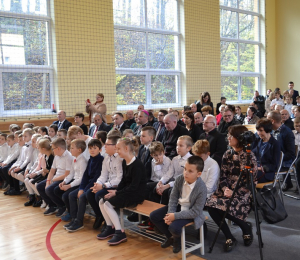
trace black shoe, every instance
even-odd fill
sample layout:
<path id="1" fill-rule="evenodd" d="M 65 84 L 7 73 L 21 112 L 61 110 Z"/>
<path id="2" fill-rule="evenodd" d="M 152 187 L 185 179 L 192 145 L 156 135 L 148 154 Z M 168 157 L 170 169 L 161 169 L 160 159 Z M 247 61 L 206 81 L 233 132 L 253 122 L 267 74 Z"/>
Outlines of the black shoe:
<path id="1" fill-rule="evenodd" d="M 285 192 L 292 188 L 293 188 L 293 184 L 289 184 L 289 185 L 285 183 L 282 185 L 282 191 Z"/>
<path id="2" fill-rule="evenodd" d="M 74 223 L 75 219 L 72 219 L 71 222 L 68 223 L 63 226 L 66 230 L 68 228 L 71 227 Z"/>
<path id="3" fill-rule="evenodd" d="M 30 206 L 34 204 L 35 202 L 35 195 L 34 194 L 30 194 L 29 197 L 29 202 L 28 200 L 25 204 L 24 202 L 24 206 Z"/>
<path id="4" fill-rule="evenodd" d="M 7 189 L 5 188 L 9 185 L 5 180 L 3 186 L 2 184 L 2 189 Z"/>
<path id="5" fill-rule="evenodd" d="M 252 228 L 253 228 L 251 223 L 250 222 L 246 222 L 250 229 L 250 232 L 247 234 L 243 235 L 244 245 L 246 246 L 250 246 L 252 244 L 253 240 L 253 235 Z"/>
<path id="6" fill-rule="evenodd" d="M 104 220 L 103 216 L 101 215 L 102 216 L 97 216 L 93 225 L 93 229 L 98 229 L 101 225 Z"/>
<path id="7" fill-rule="evenodd" d="M 25 185 L 24 182 L 21 186 L 20 184 L 20 191 L 22 192 L 26 190 L 27 190 Z"/>
<path id="8" fill-rule="evenodd" d="M 4 195 L 9 195 L 9 192 L 13 189 L 10 189 L 6 191 L 5 190 Z"/>
<path id="9" fill-rule="evenodd" d="M 57 209 L 55 207 L 51 206 L 50 205 L 49 209 L 44 212 L 45 217 L 46 216 L 51 215 L 56 213 Z"/>
<path id="10" fill-rule="evenodd" d="M 127 240 L 126 234 L 120 230 L 116 230 L 114 235 L 112 236 L 114 237 L 107 242 L 109 245 L 117 245 L 123 242 L 126 242 Z"/>
<path id="11" fill-rule="evenodd" d="M 70 232 L 75 232 L 83 228 L 84 228 L 83 223 L 82 223 L 77 219 L 75 219 L 74 223 L 70 226 L 65 229 Z"/>
<path id="12" fill-rule="evenodd" d="M 66 209 L 66 207 L 62 206 L 64 207 L 59 207 L 57 213 L 56 212 L 56 217 L 60 217 L 65 213 Z"/>
<path id="13" fill-rule="evenodd" d="M 35 201 L 33 205 L 33 207 L 40 207 L 42 205 L 42 201 L 41 197 L 37 195 Z"/>
<path id="14" fill-rule="evenodd" d="M 128 216 L 127 217 L 128 221 L 133 222 L 138 222 L 138 214 L 137 213 L 133 213 Z"/>
<path id="15" fill-rule="evenodd" d="M 111 237 L 115 234 L 115 230 L 116 229 L 112 228 L 112 226 L 106 226 L 105 230 L 101 232 L 101 233 L 97 235 L 97 239 L 102 240 L 106 239 L 107 238 Z"/>
<path id="16" fill-rule="evenodd" d="M 173 253 L 177 254 L 178 253 L 181 251 L 181 239 L 180 237 L 178 238 L 174 238 L 173 245 Z"/>
<path id="17" fill-rule="evenodd" d="M 229 252 L 233 250 L 232 249 L 236 246 L 237 242 L 237 240 L 233 238 L 234 239 L 227 239 L 224 246 L 224 250 L 225 252 Z"/>
<path id="18" fill-rule="evenodd" d="M 17 191 L 13 189 L 14 190 L 10 190 L 7 195 L 13 196 L 16 195 L 20 195 L 23 193 L 21 191 Z"/>
<path id="19" fill-rule="evenodd" d="M 173 239 L 171 236 L 170 238 L 166 238 L 162 244 L 161 245 L 162 248 L 166 248 L 172 245 L 173 243 Z"/>

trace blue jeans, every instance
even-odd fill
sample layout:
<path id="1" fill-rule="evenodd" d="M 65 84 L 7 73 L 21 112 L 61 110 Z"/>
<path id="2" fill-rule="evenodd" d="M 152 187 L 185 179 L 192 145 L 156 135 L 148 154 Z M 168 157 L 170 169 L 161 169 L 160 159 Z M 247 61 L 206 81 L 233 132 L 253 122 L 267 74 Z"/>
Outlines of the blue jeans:
<path id="1" fill-rule="evenodd" d="M 63 203 L 59 205 L 56 206 L 61 207 L 66 206 L 66 207 L 69 213 L 70 211 L 69 194 L 73 191 L 77 189 L 78 189 L 79 186 L 72 187 L 65 191 L 60 189 L 60 187 L 58 186 L 54 188 L 54 193 Z"/>
<path id="2" fill-rule="evenodd" d="M 47 187 L 45 190 L 46 184 L 47 179 L 46 179 L 37 184 L 37 189 L 38 191 L 43 200 L 50 206 L 48 207 L 55 207 L 56 205 L 54 201 L 53 202 L 51 197 L 55 197 L 54 190 L 62 181 L 58 181 L 54 182 Z"/>

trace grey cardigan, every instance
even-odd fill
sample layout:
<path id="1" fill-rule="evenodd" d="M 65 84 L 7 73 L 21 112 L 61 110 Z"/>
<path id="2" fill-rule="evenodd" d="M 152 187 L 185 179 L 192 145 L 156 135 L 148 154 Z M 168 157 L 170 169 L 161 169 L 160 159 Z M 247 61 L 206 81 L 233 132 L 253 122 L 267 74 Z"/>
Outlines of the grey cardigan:
<path id="1" fill-rule="evenodd" d="M 181 175 L 176 178 L 171 194 L 168 206 L 168 213 L 174 213 L 176 219 L 193 219 L 194 223 L 195 229 L 199 229 L 203 224 L 205 220 L 205 217 L 203 213 L 203 209 L 206 201 L 207 189 L 205 184 L 199 176 L 194 187 L 190 195 L 190 206 L 189 210 L 182 211 L 180 212 L 176 212 L 178 204 L 178 199 L 181 198 L 183 185 L 185 181 L 183 175 Z"/>

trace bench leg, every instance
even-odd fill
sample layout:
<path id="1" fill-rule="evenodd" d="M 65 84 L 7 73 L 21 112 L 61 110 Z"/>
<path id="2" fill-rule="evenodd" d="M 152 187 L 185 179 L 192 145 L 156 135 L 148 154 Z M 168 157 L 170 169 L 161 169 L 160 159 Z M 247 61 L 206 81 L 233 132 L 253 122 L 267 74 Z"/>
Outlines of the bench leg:
<path id="1" fill-rule="evenodd" d="M 142 215 L 140 214 L 138 214 L 138 220 L 140 224 L 142 221 Z"/>
<path id="2" fill-rule="evenodd" d="M 182 260 L 186 260 L 185 240 L 185 226 L 182 227 L 181 240 L 181 244 L 182 256 Z"/>
<path id="3" fill-rule="evenodd" d="M 121 227 L 124 231 L 124 219 L 123 208 L 120 208 L 120 221 Z"/>

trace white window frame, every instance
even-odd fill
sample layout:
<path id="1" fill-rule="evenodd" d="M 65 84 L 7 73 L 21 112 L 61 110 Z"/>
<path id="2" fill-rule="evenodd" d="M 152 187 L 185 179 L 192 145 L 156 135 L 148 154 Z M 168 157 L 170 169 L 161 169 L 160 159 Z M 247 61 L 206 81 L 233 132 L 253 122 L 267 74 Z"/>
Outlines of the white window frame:
<path id="1" fill-rule="evenodd" d="M 49 73 L 50 89 L 50 103 L 54 105 L 54 81 L 53 77 L 54 75 L 53 68 L 52 64 L 53 64 L 52 56 L 51 33 L 51 28 L 50 1 L 46 0 L 47 2 L 47 15 L 25 14 L 21 13 L 17 13 L 5 11 L 0 11 L 0 17 L 20 19 L 38 21 L 42 21 L 47 22 L 47 39 L 48 49 L 47 51 L 48 57 L 47 57 L 49 65 L 18 65 L 4 64 L 0 64 L 0 117 L 20 116 L 35 115 L 49 115 L 53 113 L 51 107 L 48 109 L 35 109 L 13 110 L 4 110 L 3 85 L 2 77 L 2 73 L 15 73 L 19 72 L 26 73 Z"/>
<path id="2" fill-rule="evenodd" d="M 261 82 L 262 78 L 261 67 L 261 51 L 262 47 L 261 36 L 261 25 L 262 15 L 259 11 L 257 12 L 250 11 L 241 9 L 239 9 L 239 3 L 237 0 L 237 8 L 220 5 L 220 10 L 232 11 L 237 13 L 237 38 L 221 37 L 220 35 L 220 42 L 232 42 L 237 43 L 237 67 L 238 65 L 237 71 L 225 71 L 221 70 L 221 77 L 238 77 L 238 100 L 226 100 L 232 104 L 236 104 L 247 103 L 252 102 L 252 100 L 242 100 L 241 95 L 241 81 L 243 77 L 258 77 L 258 83 L 257 90 L 261 93 Z M 240 60 L 239 45 L 240 43 L 257 45 L 259 49 L 258 52 L 259 72 L 240 72 Z M 239 14 L 246 14 L 258 17 L 258 41 L 246 40 L 239 38 Z M 261 10 L 260 7 L 260 0 L 258 0 L 257 10 Z"/>
<path id="3" fill-rule="evenodd" d="M 181 0 L 176 0 L 177 4 L 177 16 L 175 16 L 175 26 L 177 27 L 177 31 L 157 29 L 149 28 L 147 21 L 147 2 L 152 0 L 144 0 L 145 23 L 145 27 L 131 26 L 118 25 L 114 25 L 114 30 L 122 30 L 138 32 L 142 32 L 146 34 L 146 68 L 115 68 L 115 74 L 130 75 L 144 75 L 146 78 L 146 103 L 142 105 L 147 109 L 154 108 L 158 106 L 161 108 L 165 108 L 173 106 L 181 106 L 181 75 L 182 73 L 180 63 L 181 59 L 180 54 L 180 39 L 181 33 L 179 32 L 180 24 L 180 18 L 179 1 Z M 148 52 L 148 35 L 149 33 L 165 35 L 172 35 L 177 38 L 177 44 L 175 41 L 175 69 L 150 69 L 150 62 Z M 157 75 L 174 75 L 178 77 L 176 89 L 177 93 L 176 97 L 176 103 L 165 103 L 151 104 L 151 76 L 155 76 Z M 136 109 L 137 104 L 133 105 L 117 105 L 117 110 L 127 110 Z"/>

